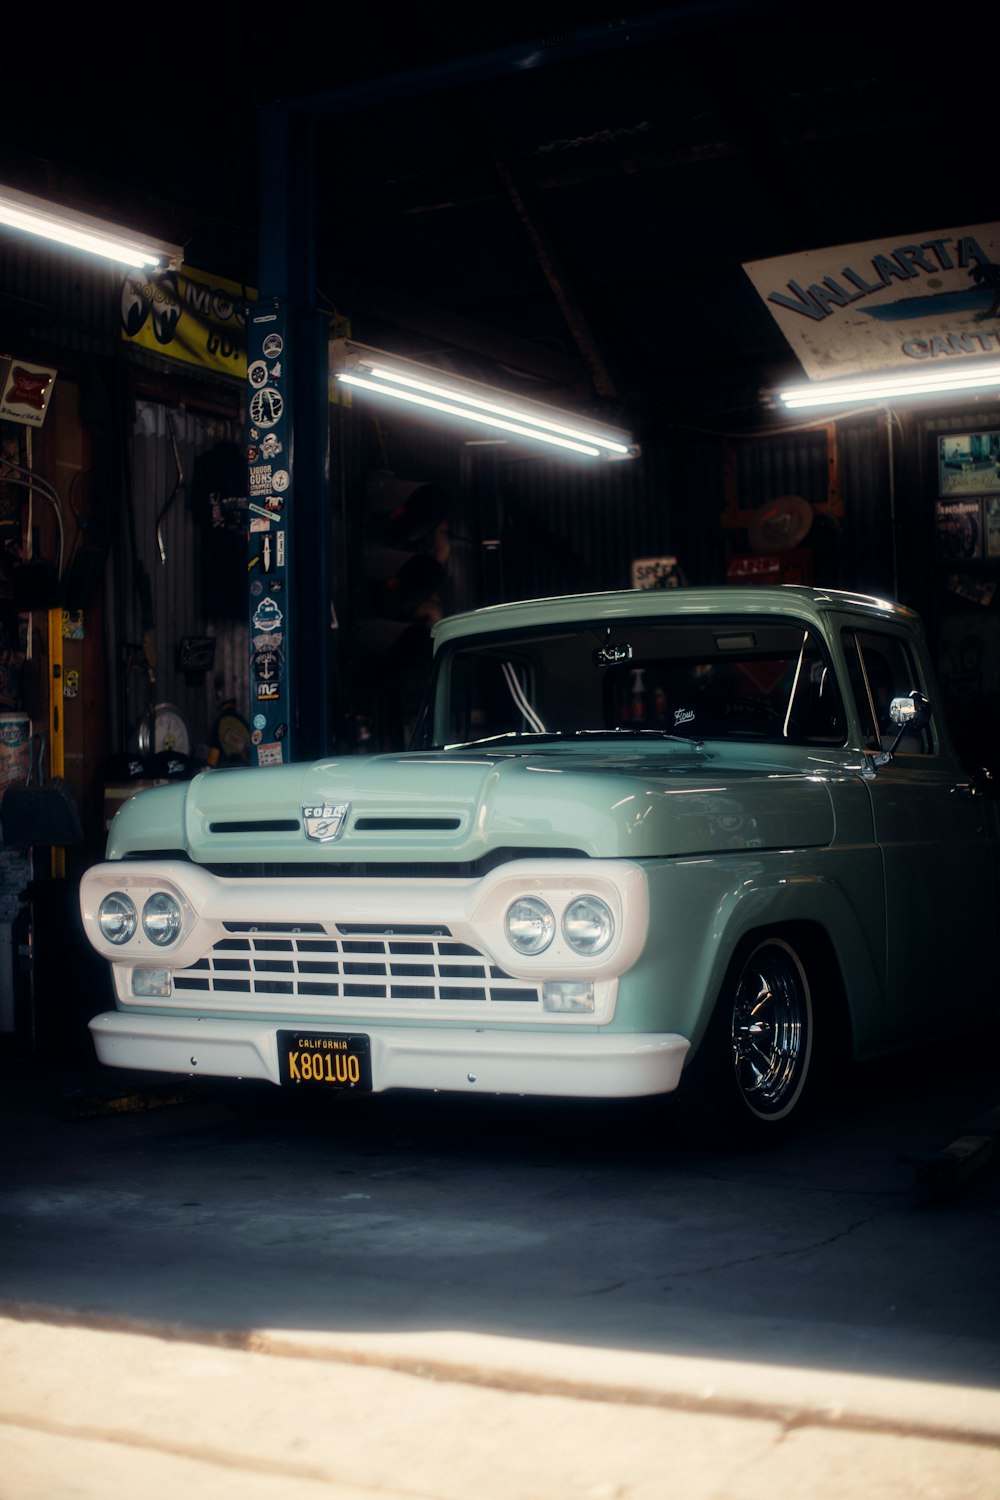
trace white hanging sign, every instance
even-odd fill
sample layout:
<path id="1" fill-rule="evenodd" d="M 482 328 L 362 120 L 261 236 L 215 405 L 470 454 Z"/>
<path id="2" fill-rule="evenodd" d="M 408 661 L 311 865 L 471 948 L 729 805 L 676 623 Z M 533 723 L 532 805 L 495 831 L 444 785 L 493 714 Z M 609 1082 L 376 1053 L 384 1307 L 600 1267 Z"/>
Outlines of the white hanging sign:
<path id="1" fill-rule="evenodd" d="M 743 265 L 810 379 L 821 380 L 869 372 L 944 365 L 1000 354 L 1000 223 L 921 233 L 811 251 Z"/>
<path id="2" fill-rule="evenodd" d="M 56 369 L 11 357 L 6 359 L 0 358 L 0 418 L 29 426 L 42 427 L 57 373 Z"/>

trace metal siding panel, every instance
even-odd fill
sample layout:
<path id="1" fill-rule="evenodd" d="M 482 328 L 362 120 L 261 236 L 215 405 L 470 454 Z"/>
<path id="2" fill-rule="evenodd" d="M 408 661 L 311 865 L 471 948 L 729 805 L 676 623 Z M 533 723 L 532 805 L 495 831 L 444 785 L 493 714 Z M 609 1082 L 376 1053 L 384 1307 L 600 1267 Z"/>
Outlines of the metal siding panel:
<path id="1" fill-rule="evenodd" d="M 683 507 L 675 492 L 672 457 L 663 447 L 652 447 L 636 462 L 589 464 L 531 455 L 513 447 L 469 444 L 453 431 L 395 415 L 386 421 L 357 406 L 335 419 L 332 453 L 335 523 L 342 595 L 349 602 L 351 556 L 348 533 L 363 502 L 365 478 L 370 469 L 386 469 L 405 479 L 421 479 L 442 485 L 453 497 L 448 612 L 477 607 L 498 596 L 490 586 L 490 557 L 484 558 L 484 543 L 497 535 L 501 541 L 502 592 L 505 599 L 628 586 L 634 557 L 672 553 L 675 518 Z M 697 526 L 710 520 L 699 495 L 693 506 Z M 711 524 L 717 523 L 717 505 L 712 511 Z"/>
<path id="2" fill-rule="evenodd" d="M 156 680 L 150 684 L 139 649 L 143 640 L 143 610 L 130 560 L 126 566 L 130 581 L 121 601 L 125 663 L 125 734 L 131 744 L 150 702 L 175 704 L 182 711 L 192 735 L 192 749 L 203 754 L 221 702 L 231 697 L 245 716 L 248 710 L 247 622 L 215 618 L 205 609 L 198 585 L 202 521 L 192 513 L 190 485 L 195 460 L 219 442 L 242 441 L 242 428 L 233 422 L 145 401 L 136 404 L 132 446 L 132 483 L 136 552 L 150 583 Z M 177 663 L 177 645 L 183 635 L 208 635 L 216 638 L 216 665 L 201 684 L 188 684 Z M 155 530 L 161 513 L 162 558 Z M 176 440 L 180 479 L 172 441 Z"/>
<path id="3" fill-rule="evenodd" d="M 874 413 L 870 418 L 838 424 L 837 429 L 841 486 L 845 504 L 845 515 L 842 527 L 841 569 L 843 585 L 865 592 L 894 599 L 900 598 L 898 577 L 894 559 L 893 508 L 883 442 L 884 416 Z"/>
<path id="4" fill-rule="evenodd" d="M 39 356 L 20 340 L 37 341 L 47 350 L 54 348 L 71 353 L 104 353 L 117 342 L 122 273 L 119 268 L 47 246 L 42 240 L 27 244 L 9 240 L 0 244 L 0 284 L 9 313 L 20 324 L 14 337 L 19 347 L 2 350 L 29 359 Z"/>

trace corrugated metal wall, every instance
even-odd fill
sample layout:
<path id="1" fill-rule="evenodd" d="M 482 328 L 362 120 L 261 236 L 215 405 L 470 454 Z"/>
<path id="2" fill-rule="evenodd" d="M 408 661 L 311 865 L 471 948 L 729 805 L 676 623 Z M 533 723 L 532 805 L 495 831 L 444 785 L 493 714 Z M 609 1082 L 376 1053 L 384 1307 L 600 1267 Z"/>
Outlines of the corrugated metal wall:
<path id="1" fill-rule="evenodd" d="M 749 547 L 745 527 L 730 525 L 733 509 L 745 514 L 784 494 L 801 496 L 819 509 L 805 544 L 813 553 L 815 582 L 894 597 L 919 609 L 934 630 L 959 616 L 963 629 L 990 622 L 994 559 L 980 556 L 963 564 L 964 584 L 941 551 L 936 526 L 938 483 L 934 456 L 937 433 L 988 430 L 997 424 L 978 401 L 963 410 L 871 413 L 819 428 L 786 426 L 750 437 L 697 431 L 648 419 L 641 462 L 581 467 L 561 459 L 518 455 L 512 447 L 467 443 L 461 433 L 361 406 L 332 408 L 331 477 L 331 590 L 344 656 L 354 614 L 367 475 L 376 469 L 438 484 L 451 495 L 451 552 L 445 602 L 449 613 L 499 599 L 628 586 L 634 558 L 675 554 L 690 584 L 722 583 L 728 555 Z M 67 257 L 57 249 L 0 242 L 4 316 L 0 351 L 81 371 L 92 362 L 170 393 L 171 405 L 139 401 L 130 446 L 130 502 L 121 507 L 108 572 L 110 740 L 117 750 L 132 745 L 151 702 L 176 704 L 190 723 L 195 753 L 203 752 L 221 703 L 230 698 L 247 713 L 247 620 L 213 610 L 212 589 L 206 586 L 204 517 L 191 510 L 191 483 L 196 461 L 222 443 L 245 444 L 242 422 L 177 405 L 200 375 L 122 346 L 119 333 L 120 271 Z M 200 683 L 187 680 L 176 659 L 181 637 L 205 635 L 216 639 L 216 666 Z M 239 397 L 229 381 L 223 400 L 205 400 L 205 409 L 236 410 Z M 235 570 L 246 563 L 233 551 Z"/>
<path id="2" fill-rule="evenodd" d="M 878 411 L 829 428 L 784 430 L 750 438 L 673 431 L 668 442 L 646 446 L 641 461 L 580 466 L 557 458 L 527 457 L 511 447 L 467 443 L 460 433 L 359 405 L 331 409 L 331 587 L 341 650 L 349 650 L 357 592 L 367 479 L 374 470 L 438 485 L 450 496 L 451 551 L 444 601 L 447 613 L 505 599 L 630 586 L 633 559 L 675 553 L 690 584 L 725 582 L 726 553 L 747 549 L 746 533 L 724 525 L 728 507 L 749 513 L 779 496 L 799 495 L 819 509 L 804 546 L 814 550 L 815 582 L 896 597 L 934 615 L 933 480 L 924 457 L 941 422 L 930 417 L 899 426 Z M 155 699 L 180 706 L 199 745 L 210 731 L 221 701 L 230 697 L 247 713 L 246 622 L 214 617 L 201 568 L 205 520 L 192 511 L 190 482 L 196 459 L 219 443 L 244 441 L 240 424 L 146 402 L 137 405 L 132 473 L 136 555 L 150 583 L 156 664 Z M 132 736 L 148 705 L 149 685 L 144 671 L 142 598 L 136 587 L 128 526 L 122 525 L 116 581 L 117 693 L 122 732 Z M 180 636 L 205 634 L 217 639 L 216 669 L 199 686 L 187 683 L 175 660 Z M 965 413 L 944 424 L 965 431 L 983 420 Z M 161 559 L 155 522 L 163 511 Z"/>
<path id="3" fill-rule="evenodd" d="M 26 243 L 14 237 L 0 240 L 0 281 L 6 305 L 2 352 L 32 359 L 35 340 L 70 353 L 98 353 L 112 347 L 118 336 L 117 323 L 122 273 L 117 266 L 67 255 L 56 247 L 48 248 L 44 241 Z"/>
<path id="4" fill-rule="evenodd" d="M 847 588 L 896 597 L 891 494 L 883 434 L 885 417 L 874 412 L 844 422 L 830 423 L 818 428 L 784 426 L 760 437 L 726 439 L 731 491 L 725 499 L 743 511 L 754 511 L 779 497 L 798 496 L 817 508 L 812 527 L 801 545 L 812 553 L 814 582 L 823 586 Z M 748 549 L 745 535 L 728 537 L 733 550 Z"/>
<path id="5" fill-rule="evenodd" d="M 237 443 L 242 450 L 245 440 L 240 424 L 150 402 L 137 402 L 131 453 L 131 518 L 128 495 L 119 525 L 113 571 L 114 641 L 109 699 L 114 705 L 113 739 L 121 749 L 134 749 L 141 721 L 152 703 L 176 705 L 187 720 L 195 749 L 202 755 L 221 703 L 231 698 L 245 716 L 248 708 L 248 653 L 246 617 L 237 620 L 212 614 L 212 581 L 205 577 L 206 516 L 195 511 L 192 484 L 197 459 L 220 444 Z M 212 636 L 216 641 L 215 667 L 199 682 L 188 682 L 178 663 L 178 643 L 185 636 Z M 151 637 L 152 651 L 144 648 L 144 637 Z M 155 676 L 150 681 L 150 658 Z"/>
<path id="6" fill-rule="evenodd" d="M 343 478 L 348 508 L 361 503 L 365 464 L 451 486 L 459 510 L 453 521 L 452 608 L 461 609 L 488 602 L 579 590 L 629 587 L 634 558 L 675 554 L 690 584 L 724 583 L 727 552 L 747 550 L 747 536 L 725 529 L 727 506 L 750 512 L 778 497 L 797 494 L 817 507 L 831 507 L 829 520 L 802 544 L 821 550 L 819 583 L 885 593 L 893 591 L 892 532 L 881 417 L 876 413 L 837 427 L 832 439 L 826 429 L 787 429 L 751 438 L 672 429 L 661 441 L 644 444 L 641 461 L 583 466 L 557 458 L 527 456 L 512 447 L 472 444 L 407 419 L 377 419 L 359 409 L 351 412 Z"/>
<path id="7" fill-rule="evenodd" d="M 629 586 L 635 558 L 674 554 L 690 584 L 724 582 L 728 554 L 748 548 L 746 533 L 725 524 L 733 506 L 746 513 L 781 495 L 800 495 L 823 511 L 805 544 L 815 549 L 815 581 L 898 597 L 933 615 L 935 603 L 934 475 L 928 468 L 932 429 L 976 430 L 984 421 L 976 412 L 903 419 L 876 412 L 826 429 L 783 428 L 749 438 L 648 423 L 641 461 L 581 466 L 557 457 L 527 456 L 508 446 L 466 442 L 465 434 L 359 404 L 331 410 L 331 588 L 342 656 L 354 615 L 367 476 L 376 469 L 437 484 L 451 496 L 451 552 L 444 604 L 449 613 L 501 599 Z M 177 704 L 189 722 L 195 753 L 203 753 L 221 702 L 231 699 L 248 712 L 246 621 L 215 612 L 204 572 L 204 519 L 192 511 L 191 480 L 197 460 L 221 443 L 245 444 L 241 422 L 150 400 L 137 403 L 130 455 L 131 502 L 119 517 L 109 574 L 111 740 L 120 750 L 133 744 L 150 702 Z M 121 347 L 117 326 L 120 277 L 115 270 L 71 262 L 56 251 L 0 245 L 0 281 L 14 315 L 6 330 L 25 359 L 63 348 L 72 364 L 96 355 L 156 376 L 166 392 L 194 376 Z M 216 639 L 216 667 L 200 682 L 188 682 L 176 661 L 180 637 L 205 635 Z"/>
<path id="8" fill-rule="evenodd" d="M 641 461 L 582 466 L 546 456 L 527 457 L 507 445 L 469 444 L 454 431 L 359 405 L 331 409 L 331 589 L 342 651 L 351 645 L 367 477 L 376 470 L 439 485 L 451 497 L 451 551 L 444 603 L 448 613 L 504 599 L 630 586 L 633 559 L 674 553 L 689 583 L 724 583 L 727 552 L 746 550 L 746 534 L 725 528 L 727 506 L 750 512 L 778 496 L 801 495 L 822 512 L 803 545 L 815 549 L 815 582 L 903 598 L 925 609 L 926 573 L 901 577 L 909 551 L 898 557 L 897 534 L 933 526 L 933 502 L 922 491 L 917 501 L 905 455 L 926 441 L 921 431 L 895 432 L 895 470 L 887 463 L 886 418 L 879 412 L 826 429 L 787 430 L 750 438 L 673 431 L 665 443 L 646 445 Z M 246 622 L 214 617 L 201 570 L 204 519 L 192 511 L 190 483 L 196 459 L 219 443 L 244 442 L 240 425 L 144 401 L 137 406 L 132 466 L 136 556 L 150 583 L 156 663 L 155 700 L 179 705 L 189 721 L 197 745 L 203 741 L 224 698 L 234 699 L 244 714 L 248 706 Z M 137 587 L 128 525 L 122 522 L 116 580 L 116 616 L 119 731 L 132 736 L 148 705 L 149 686 L 144 670 L 142 597 Z M 217 639 L 216 669 L 199 686 L 186 682 L 176 663 L 177 642 L 184 635 L 211 635 Z M 155 533 L 160 513 L 163 556 Z"/>
<path id="9" fill-rule="evenodd" d="M 649 487 L 654 454 L 649 454 L 645 465 L 631 461 L 593 464 L 586 467 L 553 459 L 516 459 L 502 450 L 484 450 L 493 458 L 472 458 L 469 467 L 472 491 L 482 498 L 482 526 L 499 541 L 490 590 L 497 598 L 514 599 L 542 595 L 630 587 L 632 559 L 639 556 L 670 553 L 669 498 L 661 486 Z"/>
<path id="10" fill-rule="evenodd" d="M 667 477 L 667 455 L 660 449 L 647 450 L 641 462 L 583 464 L 558 458 L 528 456 L 513 446 L 467 442 L 461 433 L 393 414 L 390 419 L 358 404 L 352 410 L 335 414 L 333 434 L 333 488 L 341 514 L 340 535 L 345 535 L 364 503 L 365 478 L 371 470 L 388 470 L 401 478 L 439 484 L 451 495 L 451 557 L 449 569 L 449 612 L 507 599 L 591 589 L 630 587 L 632 558 L 670 552 L 672 515 L 677 505 Z"/>

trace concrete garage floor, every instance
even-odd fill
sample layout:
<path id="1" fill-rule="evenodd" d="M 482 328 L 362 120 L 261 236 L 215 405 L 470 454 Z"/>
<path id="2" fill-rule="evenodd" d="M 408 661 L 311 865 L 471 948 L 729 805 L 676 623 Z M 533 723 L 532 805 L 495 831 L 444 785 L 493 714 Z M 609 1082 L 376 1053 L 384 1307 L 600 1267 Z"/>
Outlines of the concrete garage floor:
<path id="1" fill-rule="evenodd" d="M 0 1500 L 95 1500 L 126 1487 L 154 1500 L 185 1490 L 198 1500 L 297 1500 L 301 1497 L 461 1500 L 617 1500 L 889 1497 L 994 1500 L 1000 1493 L 1000 1293 L 997 1286 L 1000 1175 L 989 1161 L 955 1191 L 930 1191 L 914 1169 L 999 1101 L 995 1039 L 861 1072 L 838 1118 L 821 1117 L 797 1143 L 765 1157 L 717 1154 L 654 1135 L 659 1117 L 645 1104 L 612 1107 L 399 1096 L 345 1102 L 347 1108 L 291 1114 L 269 1095 L 260 1111 L 235 1109 L 231 1090 L 81 1067 L 3 1066 L 0 1094 Z"/>
<path id="2" fill-rule="evenodd" d="M 71 1500 L 128 1492 L 159 1500 L 185 1493 L 206 1500 L 306 1500 L 310 1496 L 515 1500 L 661 1500 L 667 1493 L 697 1500 L 909 1496 L 994 1500 L 1000 1488 L 1000 1404 L 994 1394 L 879 1381 L 803 1379 L 800 1372 L 574 1349 L 464 1335 L 362 1339 L 260 1337 L 259 1353 L 131 1332 L 2 1320 L 0 1354 L 6 1375 L 0 1438 L 4 1500 Z"/>

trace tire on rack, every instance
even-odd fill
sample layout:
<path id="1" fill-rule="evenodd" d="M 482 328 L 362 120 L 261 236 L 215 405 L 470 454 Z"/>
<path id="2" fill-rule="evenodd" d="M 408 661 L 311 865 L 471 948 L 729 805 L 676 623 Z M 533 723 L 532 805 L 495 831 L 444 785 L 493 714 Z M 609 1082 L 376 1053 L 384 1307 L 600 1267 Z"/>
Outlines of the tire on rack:
<path id="1" fill-rule="evenodd" d="M 784 1139 L 798 1126 L 815 1091 L 818 1058 L 816 1052 L 815 966 L 810 963 L 808 943 L 776 931 L 752 935 L 740 946 L 729 969 L 707 1029 L 676 1094 L 674 1112 L 683 1128 L 714 1143 L 738 1148 L 766 1146 Z"/>

